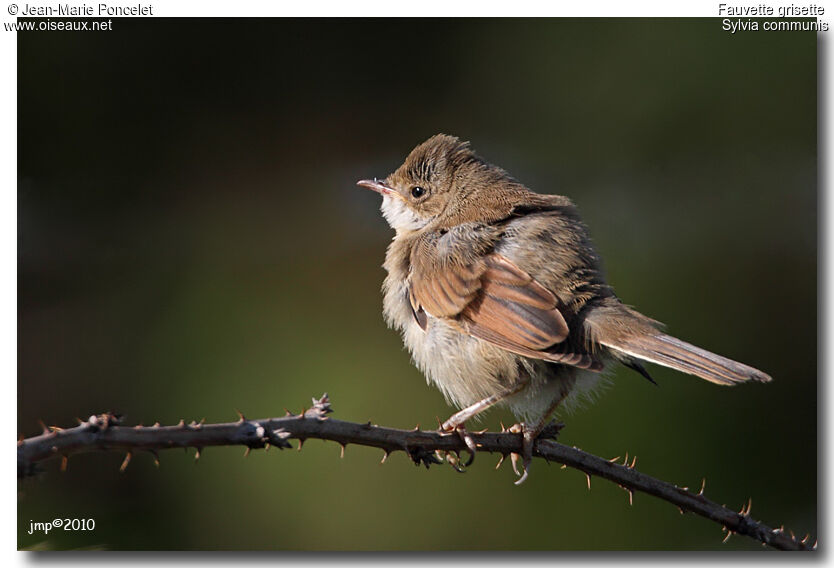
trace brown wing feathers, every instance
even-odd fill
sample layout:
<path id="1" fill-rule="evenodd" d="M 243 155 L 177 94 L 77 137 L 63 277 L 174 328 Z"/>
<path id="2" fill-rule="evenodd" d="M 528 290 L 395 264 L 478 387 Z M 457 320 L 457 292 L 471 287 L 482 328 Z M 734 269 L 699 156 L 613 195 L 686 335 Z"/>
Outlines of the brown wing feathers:
<path id="1" fill-rule="evenodd" d="M 425 329 L 425 313 L 420 317 L 421 309 L 436 317 L 450 318 L 462 331 L 520 355 L 574 365 L 585 368 L 598 369 L 602 366 L 586 354 L 569 353 L 559 344 L 567 338 L 570 330 L 558 308 L 557 298 L 528 274 L 503 256 L 491 253 L 474 266 L 450 266 L 434 271 L 432 276 L 413 271 L 411 275 L 409 297 L 417 321 Z"/>
<path id="2" fill-rule="evenodd" d="M 492 253 L 485 258 L 486 269 L 481 278 L 481 294 L 476 300 L 467 304 L 460 317 L 475 327 L 484 326 L 520 346 L 534 350 L 542 350 L 564 340 L 569 334 L 568 326 L 557 307 L 557 301 L 554 295 L 505 258 Z"/>
<path id="3" fill-rule="evenodd" d="M 435 317 L 451 317 L 460 313 L 476 296 L 481 287 L 480 276 L 483 270 L 474 270 L 469 267 L 451 267 L 447 269 L 433 271 L 434 275 L 412 271 L 410 282 L 410 291 L 409 298 L 416 313 L 420 307 Z"/>

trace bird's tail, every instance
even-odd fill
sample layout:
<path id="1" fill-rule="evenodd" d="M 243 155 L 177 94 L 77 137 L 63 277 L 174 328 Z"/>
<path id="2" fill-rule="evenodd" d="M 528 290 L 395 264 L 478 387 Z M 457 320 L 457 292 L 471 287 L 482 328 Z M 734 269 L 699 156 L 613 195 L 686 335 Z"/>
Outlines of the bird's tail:
<path id="1" fill-rule="evenodd" d="M 606 308 L 593 310 L 587 317 L 586 322 L 594 341 L 608 348 L 625 360 L 633 358 L 657 364 L 690 374 L 720 385 L 733 385 L 749 381 L 771 382 L 770 376 L 754 368 L 705 350 L 661 332 L 657 328 L 658 324 L 625 306 L 620 305 L 616 309 Z"/>

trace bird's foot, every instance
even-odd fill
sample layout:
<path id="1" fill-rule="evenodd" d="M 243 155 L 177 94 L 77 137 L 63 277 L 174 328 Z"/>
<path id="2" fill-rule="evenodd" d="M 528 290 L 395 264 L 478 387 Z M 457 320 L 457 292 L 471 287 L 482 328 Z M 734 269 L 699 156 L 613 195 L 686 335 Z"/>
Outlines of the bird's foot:
<path id="1" fill-rule="evenodd" d="M 515 485 L 520 485 L 525 482 L 529 474 L 529 470 L 532 460 L 532 455 L 535 439 L 538 433 L 530 429 L 524 422 L 515 424 L 508 429 L 509 432 L 522 434 L 522 453 L 520 454 L 514 452 L 510 454 L 513 471 L 520 478 L 515 481 Z M 521 471 L 519 471 L 519 461 L 521 461 Z"/>
<path id="2" fill-rule="evenodd" d="M 455 422 L 452 417 L 440 425 L 440 431 L 447 433 L 454 432 L 459 436 L 466 446 L 470 454 L 469 459 L 463 464 L 458 454 L 452 454 L 449 452 L 445 452 L 446 461 L 457 471 L 462 472 L 474 462 L 477 447 L 474 440 L 464 427 L 464 422 Z"/>
<path id="3" fill-rule="evenodd" d="M 513 470 L 519 479 L 515 481 L 515 485 L 520 485 L 525 482 L 528 477 L 531 463 L 534 446 L 537 439 L 556 439 L 564 424 L 554 420 L 544 425 L 539 425 L 536 427 L 531 427 L 524 423 L 518 423 L 512 426 L 508 430 L 509 432 L 522 434 L 522 454 L 511 453 L 511 461 Z M 519 471 L 518 461 L 521 461 L 521 471 Z"/>

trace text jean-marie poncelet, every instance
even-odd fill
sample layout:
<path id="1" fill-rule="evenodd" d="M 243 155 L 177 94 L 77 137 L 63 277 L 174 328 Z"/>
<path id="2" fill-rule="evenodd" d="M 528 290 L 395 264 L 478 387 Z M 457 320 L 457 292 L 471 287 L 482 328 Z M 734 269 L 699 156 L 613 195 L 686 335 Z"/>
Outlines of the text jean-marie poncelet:
<path id="1" fill-rule="evenodd" d="M 95 4 L 77 4 L 61 3 L 53 5 L 35 5 L 25 4 L 23 8 L 18 15 L 24 17 L 56 16 L 75 17 L 128 16 L 153 16 L 153 6 L 148 4 L 122 5 L 116 5 L 103 3 Z"/>

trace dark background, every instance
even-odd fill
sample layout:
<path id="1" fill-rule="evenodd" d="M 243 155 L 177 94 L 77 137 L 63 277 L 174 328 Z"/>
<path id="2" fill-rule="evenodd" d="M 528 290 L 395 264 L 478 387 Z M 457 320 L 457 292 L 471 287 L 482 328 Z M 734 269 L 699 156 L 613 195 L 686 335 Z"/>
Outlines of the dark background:
<path id="1" fill-rule="evenodd" d="M 620 298 L 667 324 L 672 334 L 767 371 L 775 382 L 727 389 L 653 366 L 659 389 L 622 368 L 597 403 L 565 416 L 562 441 L 605 457 L 637 455 L 641 471 L 695 489 L 705 476 L 708 497 L 738 509 L 752 497 L 753 517 L 803 533 L 817 530 L 817 392 L 816 34 L 721 31 L 720 20 L 493 20 L 193 20 L 113 20 L 113 31 L 18 33 L 19 433 L 35 435 L 38 419 L 58 426 L 109 409 L 126 414 L 127 423 L 234 420 L 236 407 L 251 417 L 281 415 L 285 406 L 297 411 L 327 390 L 338 418 L 401 427 L 430 426 L 453 411 L 410 363 L 398 337 L 381 319 L 381 266 L 391 233 L 378 211 L 378 196 L 353 186 L 356 179 L 388 175 L 415 144 L 438 132 L 456 134 L 538 192 L 568 194 L 580 207 Z M 589 493 L 582 473 L 536 462 L 527 484 L 515 488 L 508 464 L 494 472 L 495 456 L 483 454 L 465 476 L 446 468 L 418 469 L 400 453 L 379 467 L 380 451 L 349 446 L 342 461 L 336 444 L 310 440 L 301 452 L 254 452 L 244 461 L 241 448 L 207 449 L 196 466 L 191 451 L 163 451 L 158 471 L 149 455 L 136 455 L 125 473 L 117 472 L 123 455 L 99 453 L 73 457 L 65 474 L 51 461 L 44 476 L 18 484 L 19 546 L 40 548 L 191 549 L 758 549 L 756 542 L 737 537 L 722 545 L 721 527 L 639 493 L 630 508 L 625 491 L 598 479 Z M 27 535 L 29 523 L 59 517 L 95 518 L 95 532 Z M 513 417 L 495 410 L 482 423 L 492 429 Z"/>

